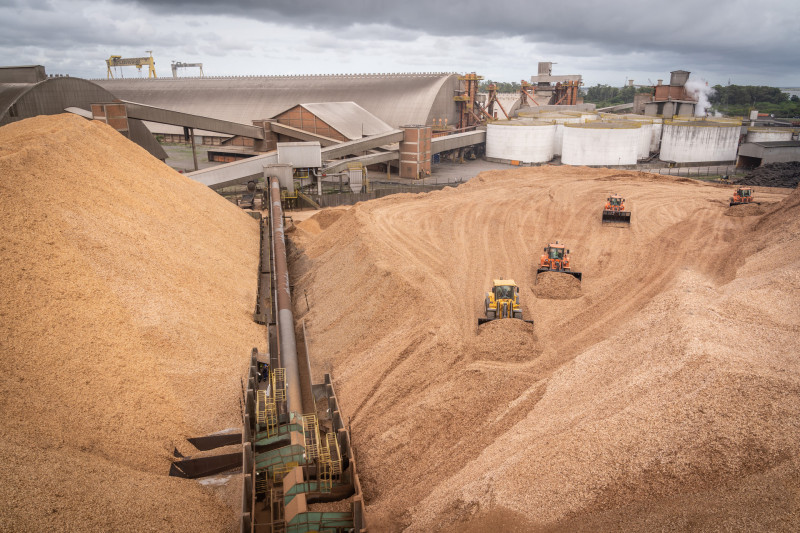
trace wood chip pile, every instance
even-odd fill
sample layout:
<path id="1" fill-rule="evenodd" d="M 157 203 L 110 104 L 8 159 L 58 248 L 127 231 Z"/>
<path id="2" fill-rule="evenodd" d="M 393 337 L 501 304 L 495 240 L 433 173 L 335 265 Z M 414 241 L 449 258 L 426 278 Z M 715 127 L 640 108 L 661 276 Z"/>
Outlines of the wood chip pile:
<path id="1" fill-rule="evenodd" d="M 325 225 L 310 219 L 292 231 L 295 294 L 307 294 L 310 310 L 298 299 L 295 316 L 306 319 L 315 372 L 331 369 L 344 414 L 352 418 L 352 434 L 371 525 L 378 531 L 481 531 L 501 523 L 522 531 L 553 527 L 569 530 L 737 529 L 794 530 L 800 528 L 800 277 L 800 191 L 761 191 L 763 215 L 727 217 L 729 190 L 690 180 L 639 173 L 570 167 L 541 167 L 487 172 L 458 188 L 418 195 L 395 195 L 325 215 Z M 535 296 L 533 281 L 543 242 L 566 241 L 584 279 L 576 298 L 556 301 Z M 477 327 L 485 290 L 498 275 L 514 279 L 521 286 L 523 312 L 536 326 L 505 319 Z M 626 196 L 634 215 L 630 228 L 605 227 L 601 222 L 602 207 L 610 191 Z"/>
<path id="2" fill-rule="evenodd" d="M 253 321 L 259 244 L 257 222 L 217 194 L 168 168 L 106 125 L 69 115 L 35 117 L 0 128 L 0 256 L 3 267 L 0 279 L 0 343 L 4 367 L 0 377 L 0 456 L 4 478 L 0 488 L 0 525 L 13 531 L 230 531 L 239 524 L 233 506 L 240 505 L 234 490 L 203 487 L 198 482 L 167 477 L 174 448 L 187 456 L 196 451 L 184 439 L 240 425 L 240 377 L 246 373 L 250 348 L 265 345 L 263 332 Z"/>

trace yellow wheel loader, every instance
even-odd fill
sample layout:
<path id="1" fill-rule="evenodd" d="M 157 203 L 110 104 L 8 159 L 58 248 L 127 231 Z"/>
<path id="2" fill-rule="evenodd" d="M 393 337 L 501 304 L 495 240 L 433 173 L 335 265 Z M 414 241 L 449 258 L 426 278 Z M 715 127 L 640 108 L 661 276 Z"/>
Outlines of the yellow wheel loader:
<path id="1" fill-rule="evenodd" d="M 513 280 L 494 279 L 491 291 L 486 293 L 485 300 L 485 312 L 486 318 L 478 318 L 478 326 L 494 320 L 508 318 L 523 320 L 523 316 L 519 303 L 519 288 Z M 533 324 L 533 320 L 524 320 L 526 322 Z"/>

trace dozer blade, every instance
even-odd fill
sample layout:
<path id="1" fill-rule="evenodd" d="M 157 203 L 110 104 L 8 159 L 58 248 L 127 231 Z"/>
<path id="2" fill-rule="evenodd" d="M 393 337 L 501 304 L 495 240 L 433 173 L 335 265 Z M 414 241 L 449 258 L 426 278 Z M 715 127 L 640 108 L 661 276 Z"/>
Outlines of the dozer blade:
<path id="1" fill-rule="evenodd" d="M 607 223 L 621 222 L 622 223 L 630 223 L 631 212 L 619 211 L 619 212 L 603 210 L 602 222 Z"/>

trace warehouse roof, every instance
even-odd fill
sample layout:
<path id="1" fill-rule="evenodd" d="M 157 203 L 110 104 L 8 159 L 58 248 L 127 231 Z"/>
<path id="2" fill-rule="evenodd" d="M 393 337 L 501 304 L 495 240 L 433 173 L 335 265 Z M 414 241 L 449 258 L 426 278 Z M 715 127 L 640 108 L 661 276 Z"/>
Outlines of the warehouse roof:
<path id="1" fill-rule="evenodd" d="M 94 81 L 121 99 L 183 112 L 248 124 L 253 121 L 269 118 L 298 104 L 310 102 L 354 102 L 392 127 L 413 124 L 430 124 L 433 119 L 447 119 L 452 123 L 458 119 L 456 106 L 453 100 L 454 92 L 460 85 L 457 74 L 439 73 L 422 73 L 418 74 L 379 74 L 343 75 L 244 77 L 163 78 L 151 79 L 142 78 L 99 80 Z"/>
<path id="2" fill-rule="evenodd" d="M 353 140 L 390 131 L 395 129 L 354 102 L 324 102 L 322 103 L 305 103 L 299 105 L 332 127 L 347 138 Z M 295 107 L 291 106 L 290 108 L 276 114 L 275 117 Z"/>
<path id="3" fill-rule="evenodd" d="M 43 81 L 26 83 L 8 82 L 0 82 L 0 126 L 37 115 L 52 115 L 66 112 L 66 108 L 79 108 L 88 113 L 90 104 L 115 101 L 115 96 L 105 89 L 92 82 L 80 78 L 66 77 L 44 78 L 44 67 L 38 66 L 30 67 L 8 67 L 6 73 L 13 72 L 16 79 L 25 74 L 27 68 Z M 129 133 L 132 140 L 147 150 L 155 157 L 163 160 L 168 156 L 141 122 L 132 118 L 129 122 Z"/>
<path id="4" fill-rule="evenodd" d="M 750 144 L 754 144 L 760 146 L 764 148 L 796 148 L 800 147 L 800 141 L 756 141 L 758 142 L 747 143 Z"/>

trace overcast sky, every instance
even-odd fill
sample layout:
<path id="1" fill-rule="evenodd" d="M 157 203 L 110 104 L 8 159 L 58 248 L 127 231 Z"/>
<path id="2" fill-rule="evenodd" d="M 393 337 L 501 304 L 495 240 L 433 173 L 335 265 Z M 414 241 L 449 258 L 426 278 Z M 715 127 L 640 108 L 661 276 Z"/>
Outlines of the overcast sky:
<path id="1" fill-rule="evenodd" d="M 554 61 L 553 74 L 582 74 L 587 87 L 598 83 L 622 86 L 628 78 L 644 85 L 661 77 L 668 83 L 670 70 L 687 70 L 712 84 L 750 84 L 800 87 L 800 0 L 678 0 L 655 2 L 640 0 L 580 0 L 539 2 L 504 0 L 399 0 L 392 2 L 380 0 L 204 0 L 191 2 L 179 0 L 0 0 L 0 64 L 43 64 L 49 72 L 87 78 L 106 77 L 105 61 L 109 56 L 138 57 L 152 49 L 159 77 L 171 76 L 170 61 L 203 62 L 205 75 L 264 75 L 393 72 L 475 72 L 495 81 L 518 81 L 536 75 L 538 61 Z M 140 76 L 135 67 L 122 70 L 124 77 Z M 180 74 L 195 75 L 192 69 Z"/>

